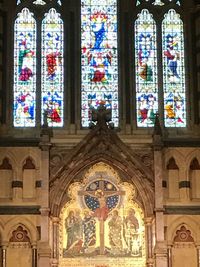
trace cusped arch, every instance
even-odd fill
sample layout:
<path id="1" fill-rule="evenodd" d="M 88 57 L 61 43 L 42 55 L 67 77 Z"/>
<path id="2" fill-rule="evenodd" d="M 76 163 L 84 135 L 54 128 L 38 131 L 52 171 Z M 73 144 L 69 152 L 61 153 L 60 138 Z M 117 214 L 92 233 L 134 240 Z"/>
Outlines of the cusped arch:
<path id="1" fill-rule="evenodd" d="M 27 218 L 16 217 L 11 219 L 5 223 L 4 230 L 2 236 L 2 240 L 5 242 L 9 242 L 10 239 L 12 235 L 13 231 L 14 231 L 20 226 L 22 226 L 24 230 L 26 230 L 30 239 L 31 243 L 35 243 L 37 241 L 37 237 L 36 228 L 31 221 Z"/>
<path id="2" fill-rule="evenodd" d="M 127 161 L 126 164 L 115 157 L 108 157 L 110 156 L 105 154 L 99 155 L 100 154 L 92 156 L 83 159 L 83 160 L 73 164 L 72 168 L 65 171 L 57 182 L 51 190 L 50 195 L 50 201 L 51 213 L 55 216 L 59 216 L 60 211 L 62 207 L 61 203 L 64 196 L 69 186 L 73 179 L 99 162 L 102 162 L 108 165 L 118 172 L 122 172 L 127 178 L 127 180 L 134 184 L 138 191 L 138 192 L 142 192 L 141 197 L 143 203 L 145 216 L 153 215 L 153 205 L 154 201 L 153 186 L 152 182 L 145 178 L 141 175 L 144 175 L 141 171 L 136 168 L 133 163 Z"/>
<path id="3" fill-rule="evenodd" d="M 191 235 L 193 238 L 195 243 L 197 243 L 200 239 L 199 229 L 200 227 L 198 221 L 193 218 L 195 217 L 189 216 L 181 216 L 181 217 L 174 219 L 168 227 L 167 235 L 168 243 L 172 244 L 177 234 L 177 231 L 183 226 L 185 226 L 186 229 L 191 231 Z"/>

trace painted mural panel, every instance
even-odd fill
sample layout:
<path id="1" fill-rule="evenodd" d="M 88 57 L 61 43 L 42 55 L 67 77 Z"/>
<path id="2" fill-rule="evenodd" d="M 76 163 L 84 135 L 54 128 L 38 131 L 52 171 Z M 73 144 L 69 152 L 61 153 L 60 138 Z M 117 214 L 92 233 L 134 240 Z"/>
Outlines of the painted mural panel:
<path id="1" fill-rule="evenodd" d="M 145 243 L 143 213 L 141 209 L 134 200 L 135 194 L 135 188 L 131 185 L 127 183 L 120 183 L 120 180 L 114 170 L 102 163 L 98 163 L 85 176 L 83 183 L 75 183 L 70 186 L 68 193 L 71 199 L 64 207 L 61 215 L 62 225 L 60 236 L 62 243 L 60 250 L 60 256 L 61 266 L 67 265 L 80 267 L 83 266 L 121 266 L 138 266 L 142 267 L 145 266 Z"/>

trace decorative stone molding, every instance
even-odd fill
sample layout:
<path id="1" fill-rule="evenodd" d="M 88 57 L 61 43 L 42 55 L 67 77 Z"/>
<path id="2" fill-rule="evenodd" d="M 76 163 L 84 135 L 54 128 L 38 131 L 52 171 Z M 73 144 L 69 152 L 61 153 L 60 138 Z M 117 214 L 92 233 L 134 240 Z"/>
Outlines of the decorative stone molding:
<path id="1" fill-rule="evenodd" d="M 15 242 L 13 243 L 22 242 L 29 243 L 29 247 L 30 245 L 30 239 L 28 235 L 28 232 L 25 230 L 24 230 L 22 226 L 18 226 L 18 228 L 12 232 L 12 235 L 10 239 L 10 242 Z"/>
<path id="2" fill-rule="evenodd" d="M 178 230 L 176 231 L 176 235 L 174 239 L 174 242 L 194 242 L 194 240 L 192 236 L 191 235 L 191 231 L 186 229 L 186 227 L 185 226 L 181 226 L 180 230 Z"/>
<path id="3" fill-rule="evenodd" d="M 43 208 L 45 207 L 41 208 L 40 209 L 41 216 L 49 216 L 50 210 L 49 208 Z"/>

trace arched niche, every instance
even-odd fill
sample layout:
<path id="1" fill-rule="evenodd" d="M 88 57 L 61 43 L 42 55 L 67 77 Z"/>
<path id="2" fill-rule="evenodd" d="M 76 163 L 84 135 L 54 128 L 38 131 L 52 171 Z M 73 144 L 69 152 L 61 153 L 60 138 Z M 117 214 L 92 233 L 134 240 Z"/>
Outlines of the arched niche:
<path id="1" fill-rule="evenodd" d="M 25 226 L 20 224 L 12 231 L 10 236 L 8 245 L 6 253 L 6 266 L 9 267 L 15 266 L 18 267 L 32 267 L 32 253 L 31 242 L 30 238 L 29 233 L 26 229 Z"/>
<path id="2" fill-rule="evenodd" d="M 9 158 L 5 157 L 2 161 L 0 165 L 0 198 L 11 198 L 12 194 L 12 188 L 13 172 L 13 168 L 10 162 Z"/>
<path id="3" fill-rule="evenodd" d="M 32 158 L 31 157 L 27 157 L 23 165 L 23 198 L 28 199 L 34 198 L 36 194 L 36 184 L 35 186 L 36 180 L 36 169 L 35 164 Z"/>
<path id="4" fill-rule="evenodd" d="M 192 200 L 199 199 L 200 197 L 200 165 L 198 159 L 195 157 L 191 162 L 189 170 L 189 174 L 190 188 L 190 196 Z"/>
<path id="5" fill-rule="evenodd" d="M 171 157 L 168 162 L 166 167 L 167 171 L 167 179 L 168 197 L 170 199 L 178 199 L 180 198 L 179 181 L 179 168 L 174 158 L 175 157 Z"/>
<path id="6" fill-rule="evenodd" d="M 110 166 L 102 162 L 93 165 L 85 174 L 81 182 L 77 181 L 72 182 L 67 191 L 68 199 L 62 209 L 60 215 L 60 257 L 59 261 L 60 266 L 76 266 L 78 259 L 80 266 L 87 266 L 89 263 L 91 267 L 98 265 L 103 266 L 114 261 L 115 267 L 135 266 L 139 266 L 144 267 L 146 262 L 146 248 L 144 218 L 144 213 L 143 209 L 137 202 L 137 192 L 136 187 L 132 184 L 121 180 L 119 174 Z"/>
<path id="7" fill-rule="evenodd" d="M 172 248 L 172 253 L 171 262 L 173 267 L 179 267 L 181 261 L 181 266 L 186 267 L 190 266 L 191 267 L 196 267 L 197 265 L 197 250 L 195 246 L 194 239 L 191 232 L 187 227 L 186 225 L 182 224 L 177 230 L 175 235 L 174 238 Z"/>

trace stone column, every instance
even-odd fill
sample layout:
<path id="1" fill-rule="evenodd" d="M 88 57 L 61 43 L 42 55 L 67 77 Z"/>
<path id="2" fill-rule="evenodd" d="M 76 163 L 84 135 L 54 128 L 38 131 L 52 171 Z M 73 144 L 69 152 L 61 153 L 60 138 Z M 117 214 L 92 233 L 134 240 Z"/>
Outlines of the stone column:
<path id="1" fill-rule="evenodd" d="M 163 155 L 162 148 L 163 150 L 162 132 L 158 116 L 157 114 L 155 121 L 155 125 L 153 137 L 154 159 L 154 168 L 155 190 L 155 218 L 156 234 L 155 255 L 155 266 L 158 267 L 167 267 L 167 248 L 166 243 L 164 239 L 164 219 L 163 198 L 163 187 L 162 189 L 163 173 L 162 171 L 163 167 Z"/>
<path id="2" fill-rule="evenodd" d="M 146 218 L 145 219 L 146 236 L 147 250 L 147 267 L 152 267 L 154 266 L 153 251 L 153 233 L 152 229 L 153 217 L 148 217 Z"/>
<path id="3" fill-rule="evenodd" d="M 39 202 L 41 207 L 40 210 L 41 216 L 40 216 L 41 238 L 40 242 L 38 242 L 38 267 L 50 267 L 51 253 L 50 243 L 49 236 L 49 211 L 50 213 L 49 204 L 49 156 L 51 144 L 50 141 L 51 136 L 51 131 L 48 127 L 47 123 L 47 119 L 45 117 L 44 121 L 45 123 L 41 131 L 41 141 L 39 145 L 41 150 L 41 194 L 39 198 Z"/>
<path id="4" fill-rule="evenodd" d="M 32 244 L 32 267 L 37 267 L 37 245 L 36 244 Z"/>
<path id="5" fill-rule="evenodd" d="M 197 267 L 200 267 L 200 246 L 197 246 Z"/>
<path id="6" fill-rule="evenodd" d="M 53 257 L 52 262 L 52 267 L 58 267 L 59 250 L 59 225 L 60 219 L 57 217 L 52 217 L 52 259 Z"/>
<path id="7" fill-rule="evenodd" d="M 168 267 L 172 267 L 172 246 L 168 246 Z"/>
<path id="8" fill-rule="evenodd" d="M 2 247 L 2 267 L 6 267 L 7 266 L 6 262 L 7 252 L 7 244 L 3 244 Z"/>

